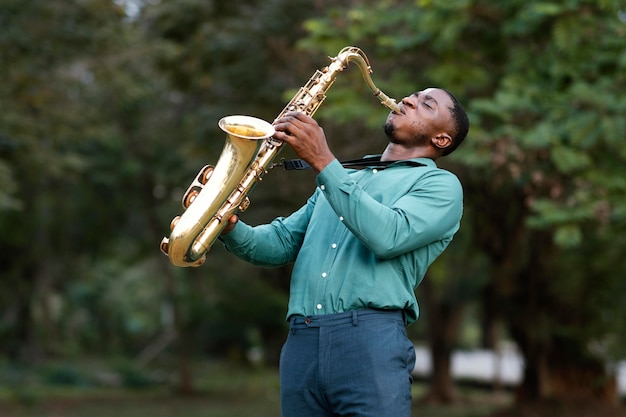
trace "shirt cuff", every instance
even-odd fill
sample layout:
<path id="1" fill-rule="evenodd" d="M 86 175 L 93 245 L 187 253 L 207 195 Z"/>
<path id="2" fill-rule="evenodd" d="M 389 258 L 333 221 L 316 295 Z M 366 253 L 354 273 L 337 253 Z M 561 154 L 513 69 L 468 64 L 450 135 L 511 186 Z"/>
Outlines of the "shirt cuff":
<path id="1" fill-rule="evenodd" d="M 237 245 L 237 242 L 245 241 L 247 234 L 247 226 L 243 221 L 239 220 L 233 229 L 227 234 L 219 235 L 218 239 L 224 243 L 228 249 L 229 246 L 233 247 Z"/>
<path id="2" fill-rule="evenodd" d="M 316 179 L 316 183 L 318 187 L 324 191 L 325 187 L 328 185 L 334 184 L 338 185 L 343 183 L 350 178 L 346 170 L 337 159 L 335 159 L 330 163 L 317 175 Z"/>

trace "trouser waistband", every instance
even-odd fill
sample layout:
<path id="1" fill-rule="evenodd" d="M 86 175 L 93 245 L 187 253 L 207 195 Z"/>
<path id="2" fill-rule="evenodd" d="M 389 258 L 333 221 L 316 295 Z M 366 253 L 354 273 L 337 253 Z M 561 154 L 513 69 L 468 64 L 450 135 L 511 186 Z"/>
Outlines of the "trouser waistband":
<path id="1" fill-rule="evenodd" d="M 391 320 L 396 320 L 404 324 L 405 320 L 404 315 L 402 310 L 361 309 L 340 313 L 323 315 L 301 316 L 292 316 L 289 320 L 291 329 L 297 329 L 315 327 L 333 326 L 345 324 L 351 324 L 355 326 L 361 321 L 384 318 Z"/>

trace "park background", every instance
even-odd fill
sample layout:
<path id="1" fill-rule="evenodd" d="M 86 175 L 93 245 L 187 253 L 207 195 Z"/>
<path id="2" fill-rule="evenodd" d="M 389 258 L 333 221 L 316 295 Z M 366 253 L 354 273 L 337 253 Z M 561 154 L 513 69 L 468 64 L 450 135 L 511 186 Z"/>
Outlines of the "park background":
<path id="1" fill-rule="evenodd" d="M 459 175 L 465 190 L 465 210 L 461 229 L 446 253 L 433 265 L 417 292 L 423 316 L 408 331 L 413 342 L 429 354 L 429 372 L 415 377 L 415 416 L 623 416 L 625 403 L 616 381 L 626 347 L 626 4 L 617 0 L 377 0 L 1 0 L 0 13 L 0 416 L 175 416 L 278 415 L 276 364 L 283 339 L 290 267 L 266 270 L 242 263 L 216 244 L 201 268 L 175 268 L 159 250 L 159 241 L 169 233 L 170 219 L 181 212 L 180 196 L 202 165 L 216 162 L 226 137 L 216 124 L 225 115 L 244 114 L 272 121 L 298 89 L 346 45 L 359 46 L 369 57 L 376 85 L 395 99 L 432 85 L 451 89 L 466 106 L 472 125 L 467 141 L 440 165 Z M 353 64 L 339 76 L 316 116 L 340 160 L 379 152 L 387 142 L 380 129 L 387 113 L 368 89 Z M 241 216 L 254 225 L 288 213 L 302 205 L 315 186 L 312 172 L 273 169 L 251 193 L 252 206 Z M 523 364 L 518 382 L 478 381 L 453 374 L 453 354 L 473 352 L 514 352 Z"/>

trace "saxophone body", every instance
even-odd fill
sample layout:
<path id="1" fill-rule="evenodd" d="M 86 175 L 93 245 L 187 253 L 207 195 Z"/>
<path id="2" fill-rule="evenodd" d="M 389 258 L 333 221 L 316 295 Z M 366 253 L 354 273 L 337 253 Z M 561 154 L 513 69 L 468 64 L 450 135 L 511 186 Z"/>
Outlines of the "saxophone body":
<path id="1" fill-rule="evenodd" d="M 208 252 L 232 215 L 239 211 L 244 211 L 249 204 L 247 195 L 258 181 L 260 181 L 285 143 L 272 137 L 274 133 L 272 125 L 262 120 L 247 116 L 229 116 L 220 120 L 219 127 L 227 133 L 226 143 L 215 167 L 208 165 L 203 168 L 189 187 L 183 197 L 184 213 L 172 219 L 170 236 L 161 241 L 161 251 L 168 256 L 172 264 L 182 267 L 196 267 L 204 263 Z M 353 61 L 357 64 L 367 85 L 384 106 L 395 112 L 399 112 L 399 108 L 394 99 L 388 97 L 375 86 L 370 75 L 372 71 L 367 56 L 357 47 L 346 47 L 341 50 L 328 66 L 316 71 L 306 84 L 300 89 L 275 119 L 279 118 L 289 111 L 300 111 L 311 117 L 326 98 L 326 93 L 335 81 L 337 75 Z"/>

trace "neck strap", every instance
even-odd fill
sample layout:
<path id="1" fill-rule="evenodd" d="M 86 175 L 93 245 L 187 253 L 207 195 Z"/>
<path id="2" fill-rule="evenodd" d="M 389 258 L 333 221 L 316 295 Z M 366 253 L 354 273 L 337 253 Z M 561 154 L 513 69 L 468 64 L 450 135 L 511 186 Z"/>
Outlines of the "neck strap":
<path id="1" fill-rule="evenodd" d="M 379 169 L 383 169 L 390 165 L 399 161 L 380 161 L 380 155 L 372 156 L 359 159 L 340 161 L 341 165 L 347 168 L 370 167 Z M 277 166 L 283 166 L 285 170 L 296 170 L 311 169 L 310 165 L 303 160 L 299 159 L 286 160 L 282 159 L 280 163 L 274 165 Z M 405 160 L 404 163 L 417 167 L 420 166 L 425 166 L 425 164 L 409 160 Z"/>

